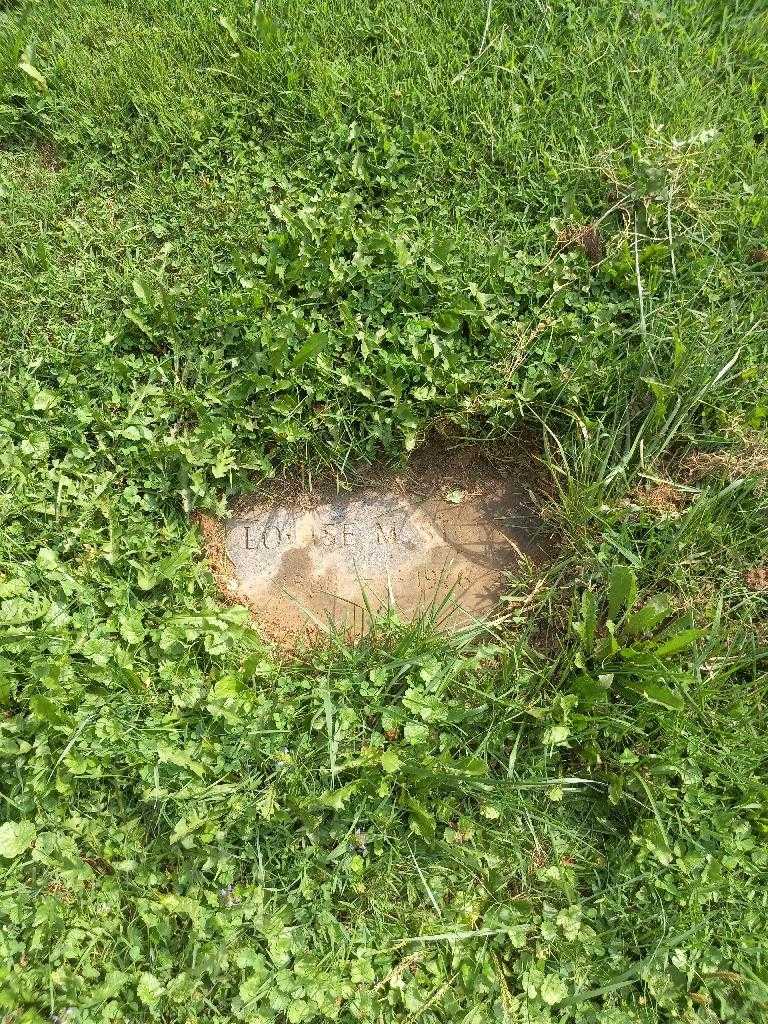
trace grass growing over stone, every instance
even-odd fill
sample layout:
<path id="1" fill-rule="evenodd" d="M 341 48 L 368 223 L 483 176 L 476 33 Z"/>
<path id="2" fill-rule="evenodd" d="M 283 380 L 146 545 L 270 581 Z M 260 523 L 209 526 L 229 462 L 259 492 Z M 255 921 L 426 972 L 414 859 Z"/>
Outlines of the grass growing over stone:
<path id="1" fill-rule="evenodd" d="M 761 3 L 464 3 L 196 2 L 0 4 L 0 523 L 0 1019 L 3 1023 L 297 1021 L 550 1022 L 761 1021 L 768 1007 L 766 754 L 768 308 L 766 14 Z M 524 423 L 542 437 L 565 545 L 532 597 L 510 590 L 507 625 L 481 637 L 383 621 L 368 641 L 284 659 L 263 645 L 242 611 L 219 604 L 190 513 L 220 510 L 227 496 L 280 473 L 343 474 L 352 464 L 402 460 L 434 429 L 503 442 Z"/>

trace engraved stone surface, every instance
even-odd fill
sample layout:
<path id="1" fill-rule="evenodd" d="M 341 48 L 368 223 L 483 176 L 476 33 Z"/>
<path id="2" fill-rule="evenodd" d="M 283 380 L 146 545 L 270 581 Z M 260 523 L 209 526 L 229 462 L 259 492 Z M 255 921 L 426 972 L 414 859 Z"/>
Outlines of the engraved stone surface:
<path id="1" fill-rule="evenodd" d="M 414 462 L 408 474 L 382 479 L 342 494 L 326 490 L 279 495 L 273 484 L 269 493 L 241 499 L 222 526 L 218 578 L 231 599 L 247 604 L 265 634 L 279 642 L 295 639 L 298 634 L 326 630 L 330 621 L 350 634 L 364 633 L 372 615 L 392 607 L 403 620 L 431 609 L 439 622 L 460 626 L 494 609 L 510 574 L 521 571 L 523 560 L 539 560 L 546 537 L 530 482 L 530 462 L 493 466 L 467 453 Z"/>

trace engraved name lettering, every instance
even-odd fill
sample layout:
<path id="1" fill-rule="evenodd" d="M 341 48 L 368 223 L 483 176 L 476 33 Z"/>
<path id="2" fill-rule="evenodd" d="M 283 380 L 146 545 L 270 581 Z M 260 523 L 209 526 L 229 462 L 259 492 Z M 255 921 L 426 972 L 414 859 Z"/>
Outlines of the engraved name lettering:
<path id="1" fill-rule="evenodd" d="M 258 528 L 249 525 L 245 527 L 245 550 L 255 550 L 262 548 L 269 550 L 275 550 L 283 544 L 290 540 L 290 528 L 271 525 L 263 529 L 260 534 Z"/>
<path id="2" fill-rule="evenodd" d="M 312 530 L 312 538 L 313 544 L 322 546 L 328 548 L 332 548 L 336 546 L 336 538 L 334 528 L 332 524 L 326 524 L 320 528 L 320 533 L 314 526 Z"/>
<path id="3" fill-rule="evenodd" d="M 402 542 L 402 537 L 398 533 L 398 526 L 392 523 L 384 524 L 379 521 L 376 525 L 376 541 L 380 544 L 398 544 Z"/>

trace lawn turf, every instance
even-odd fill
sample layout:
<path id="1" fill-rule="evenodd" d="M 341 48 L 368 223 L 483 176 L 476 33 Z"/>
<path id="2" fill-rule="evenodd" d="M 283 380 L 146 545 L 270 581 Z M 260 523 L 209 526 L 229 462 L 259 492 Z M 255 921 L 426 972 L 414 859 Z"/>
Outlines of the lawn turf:
<path id="1" fill-rule="evenodd" d="M 309 3 L 3 2 L 0 11 L 0 999 L 2 1023 L 290 1021 L 554 1022 L 763 1021 L 768 1010 L 766 623 L 768 608 L 768 199 L 768 19 L 764 3 L 670 2 Z M 192 513 L 222 511 L 227 497 L 281 474 L 345 478 L 363 465 L 403 461 L 430 433 L 512 445 L 521 426 L 539 436 L 554 495 L 549 513 L 564 542 L 531 597 L 511 583 L 503 626 L 456 635 L 386 620 L 357 648 L 339 641 L 289 660 L 262 643 L 242 610 L 220 604 Z"/>

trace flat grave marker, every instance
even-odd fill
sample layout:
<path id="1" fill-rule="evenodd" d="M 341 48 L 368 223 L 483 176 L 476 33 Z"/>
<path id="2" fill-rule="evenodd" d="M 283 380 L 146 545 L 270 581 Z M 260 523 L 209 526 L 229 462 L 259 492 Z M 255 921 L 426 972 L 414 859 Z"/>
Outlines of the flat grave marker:
<path id="1" fill-rule="evenodd" d="M 434 450 L 416 457 L 406 474 L 369 481 L 343 494 L 330 489 L 279 493 L 273 482 L 266 491 L 239 499 L 229 518 L 219 524 L 216 564 L 216 577 L 230 600 L 247 604 L 264 635 L 288 646 L 302 635 L 326 631 L 330 622 L 349 635 L 362 635 L 371 617 L 391 607 L 405 620 L 432 609 L 441 625 L 462 626 L 494 610 L 510 575 L 523 570 L 524 563 L 540 561 L 545 550 L 547 532 L 539 512 L 540 499 L 531 486 L 531 460 L 492 464 L 473 450 L 436 456 Z"/>

